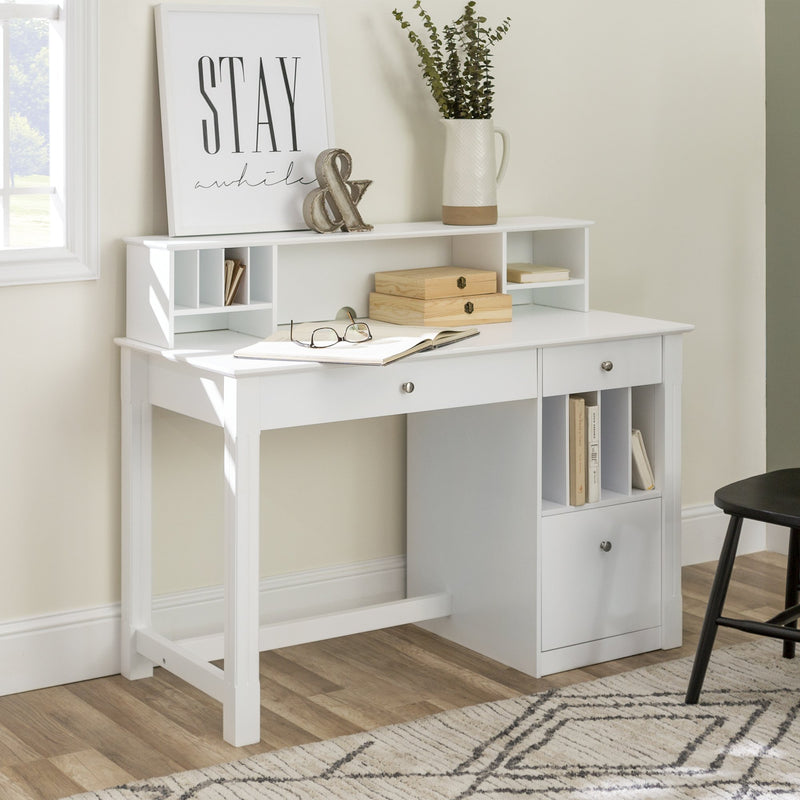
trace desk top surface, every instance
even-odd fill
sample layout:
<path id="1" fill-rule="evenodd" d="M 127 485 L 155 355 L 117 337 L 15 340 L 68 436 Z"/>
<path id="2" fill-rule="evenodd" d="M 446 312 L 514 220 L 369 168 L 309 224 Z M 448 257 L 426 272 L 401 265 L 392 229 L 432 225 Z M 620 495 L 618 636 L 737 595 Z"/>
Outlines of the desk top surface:
<path id="1" fill-rule="evenodd" d="M 419 353 L 409 357 L 415 359 L 431 358 L 446 359 L 466 355 L 634 338 L 685 333 L 693 329 L 693 325 L 601 311 L 579 312 L 541 306 L 516 306 L 513 311 L 513 322 L 478 325 L 480 335 L 438 350 Z M 173 349 L 164 349 L 124 337 L 114 340 L 122 347 L 153 354 L 171 362 L 183 364 L 208 373 L 241 378 L 317 369 L 341 369 L 342 365 L 235 358 L 232 352 L 259 339 L 229 330 L 179 334 L 179 346 Z M 359 369 L 375 369 L 375 367 L 355 367 Z M 381 369 L 392 369 L 393 364 Z"/>

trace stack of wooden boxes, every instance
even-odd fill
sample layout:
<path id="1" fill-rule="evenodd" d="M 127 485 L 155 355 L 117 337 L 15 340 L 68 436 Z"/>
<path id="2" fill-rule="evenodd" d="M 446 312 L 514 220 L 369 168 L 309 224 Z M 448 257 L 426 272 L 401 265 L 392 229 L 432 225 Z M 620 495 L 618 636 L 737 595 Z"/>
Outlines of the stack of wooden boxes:
<path id="1" fill-rule="evenodd" d="M 375 291 L 369 294 L 369 317 L 376 320 L 408 325 L 437 326 L 461 326 L 512 321 L 512 304 L 510 295 L 497 293 L 497 275 L 493 270 L 441 266 L 374 273 Z"/>

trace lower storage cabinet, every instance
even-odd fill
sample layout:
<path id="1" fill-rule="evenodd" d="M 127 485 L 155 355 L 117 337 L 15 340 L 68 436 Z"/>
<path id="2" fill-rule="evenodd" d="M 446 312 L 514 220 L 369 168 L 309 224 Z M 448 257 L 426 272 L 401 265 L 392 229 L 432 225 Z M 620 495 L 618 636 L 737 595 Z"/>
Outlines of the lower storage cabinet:
<path id="1" fill-rule="evenodd" d="M 661 499 L 653 498 L 609 506 L 595 507 L 548 516 L 542 519 L 541 588 L 541 649 L 547 651 L 660 626 L 661 568 Z"/>

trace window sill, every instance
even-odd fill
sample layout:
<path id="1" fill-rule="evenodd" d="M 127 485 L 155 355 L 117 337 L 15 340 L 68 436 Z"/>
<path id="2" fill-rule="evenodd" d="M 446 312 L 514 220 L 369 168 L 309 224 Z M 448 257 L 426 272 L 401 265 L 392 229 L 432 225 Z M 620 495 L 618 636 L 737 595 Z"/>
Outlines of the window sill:
<path id="1" fill-rule="evenodd" d="M 99 278 L 99 270 L 91 265 L 96 263 L 96 258 L 82 259 L 65 249 L 55 248 L 51 249 L 23 251 L 18 258 L 15 252 L 13 261 L 5 261 L 0 253 L 0 286 L 50 283 L 70 281 L 93 280 Z"/>

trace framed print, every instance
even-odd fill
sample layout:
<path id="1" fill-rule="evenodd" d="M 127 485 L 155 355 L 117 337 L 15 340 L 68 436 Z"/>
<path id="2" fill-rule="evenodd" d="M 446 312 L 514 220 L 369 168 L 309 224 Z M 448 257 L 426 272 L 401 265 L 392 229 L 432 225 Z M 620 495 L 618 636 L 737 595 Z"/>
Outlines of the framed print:
<path id="1" fill-rule="evenodd" d="M 333 144 L 327 59 L 322 11 L 310 8 L 277 9 L 254 6 L 224 6 L 165 3 L 155 8 L 157 50 L 169 228 L 170 236 L 306 229 L 302 209 L 305 195 L 316 182 L 315 161 L 318 154 Z"/>

